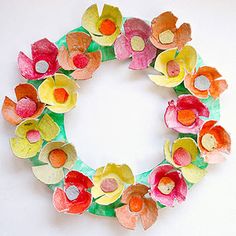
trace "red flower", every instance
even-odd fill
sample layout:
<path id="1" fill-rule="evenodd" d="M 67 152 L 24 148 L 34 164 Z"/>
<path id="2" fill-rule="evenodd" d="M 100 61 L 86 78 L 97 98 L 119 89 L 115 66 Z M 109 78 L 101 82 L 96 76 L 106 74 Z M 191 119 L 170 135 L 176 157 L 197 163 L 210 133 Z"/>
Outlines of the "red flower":
<path id="1" fill-rule="evenodd" d="M 77 171 L 71 171 L 65 176 L 64 190 L 60 188 L 56 188 L 53 195 L 53 203 L 58 212 L 61 212 L 73 214 L 81 214 L 86 210 L 87 210 L 90 205 L 92 201 L 92 196 L 87 190 L 93 186 L 92 182 L 88 177 Z"/>
<path id="2" fill-rule="evenodd" d="M 56 46 L 51 42 L 48 39 L 44 38 L 34 43 L 31 47 L 32 55 L 32 60 L 28 57 L 22 52 L 19 53 L 18 58 L 18 65 L 22 76 L 29 80 L 38 80 L 53 75 L 58 71 L 59 67 L 58 61 L 57 60 L 58 50 Z"/>

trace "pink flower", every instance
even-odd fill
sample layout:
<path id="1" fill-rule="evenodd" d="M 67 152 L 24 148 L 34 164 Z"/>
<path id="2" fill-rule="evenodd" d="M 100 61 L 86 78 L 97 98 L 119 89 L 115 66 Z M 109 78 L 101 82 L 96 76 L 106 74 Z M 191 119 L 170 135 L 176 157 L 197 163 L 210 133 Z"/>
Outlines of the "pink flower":
<path id="1" fill-rule="evenodd" d="M 132 18 L 127 20 L 124 24 L 124 29 L 125 33 L 120 35 L 116 41 L 114 45 L 115 53 L 118 60 L 123 60 L 128 59 L 131 55 L 132 60 L 129 66 L 130 69 L 139 70 L 147 68 L 156 56 L 157 50 L 152 44 L 149 39 L 149 37 L 151 34 L 151 27 L 146 23 L 142 20 L 137 18 Z"/>
<path id="2" fill-rule="evenodd" d="M 209 110 L 206 105 L 205 105 L 197 98 L 191 95 L 183 95 L 179 96 L 176 103 L 172 100 L 173 101 L 170 101 L 165 113 L 164 118 L 167 127 L 181 133 L 188 133 L 197 134 L 199 131 L 201 127 L 204 122 L 200 117 L 200 116 L 209 117 L 210 113 Z"/>
<path id="3" fill-rule="evenodd" d="M 58 61 L 57 60 L 58 50 L 56 46 L 51 42 L 48 39 L 44 38 L 34 43 L 31 47 L 32 55 L 32 60 L 28 57 L 22 52 L 19 53 L 18 58 L 18 65 L 22 76 L 29 80 L 38 80 L 43 79 L 46 77 L 53 75 L 58 71 L 59 67 Z"/>
<path id="4" fill-rule="evenodd" d="M 151 192 L 151 196 L 155 201 L 159 201 L 162 204 L 166 206 L 174 206 L 175 200 L 175 199 L 180 203 L 185 200 L 187 193 L 187 185 L 180 171 L 176 170 L 172 165 L 166 164 L 165 165 L 157 166 L 152 172 L 149 176 L 149 177 L 148 181 L 151 187 L 150 194 Z"/>

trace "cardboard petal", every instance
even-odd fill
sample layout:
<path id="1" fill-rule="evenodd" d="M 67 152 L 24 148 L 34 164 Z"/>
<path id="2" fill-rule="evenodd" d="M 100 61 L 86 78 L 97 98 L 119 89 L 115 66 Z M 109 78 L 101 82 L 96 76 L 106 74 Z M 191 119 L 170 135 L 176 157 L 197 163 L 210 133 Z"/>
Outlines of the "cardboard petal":
<path id="1" fill-rule="evenodd" d="M 61 148 L 67 155 L 67 160 L 65 164 L 64 163 L 64 168 L 71 169 L 75 163 L 77 159 L 77 153 L 74 146 L 72 144 L 68 143 L 64 144 Z"/>
<path id="2" fill-rule="evenodd" d="M 38 91 L 39 97 L 42 102 L 47 104 L 49 105 L 53 105 L 55 104 L 55 100 L 53 95 L 53 91 L 55 84 L 54 79 L 52 77 L 48 77 L 47 79 L 42 82 L 38 89 Z"/>
<path id="3" fill-rule="evenodd" d="M 25 138 L 21 138 L 17 137 L 15 138 L 11 138 L 10 141 L 11 148 L 15 156 L 16 156 L 20 158 L 30 158 L 35 156 L 40 150 L 43 142 L 41 138 L 38 142 L 32 143 L 31 143 Z"/>
<path id="4" fill-rule="evenodd" d="M 47 114 L 45 114 L 39 122 L 38 125 L 39 131 L 40 129 L 40 134 L 44 140 L 49 141 L 50 141 L 56 137 L 59 133 L 60 129 L 56 122 L 54 122 L 52 118 Z"/>
<path id="5" fill-rule="evenodd" d="M 132 196 L 133 195 L 138 195 L 142 197 L 143 197 L 147 194 L 149 189 L 146 185 L 140 184 L 135 184 L 130 186 L 123 192 L 121 202 L 125 204 L 128 204 L 130 199 Z"/>
<path id="6" fill-rule="evenodd" d="M 138 18 L 129 18 L 131 19 L 127 19 L 124 24 L 125 35 L 130 39 L 134 36 L 139 36 L 145 41 L 147 41 L 151 33 L 151 27 L 144 21 Z"/>
<path id="7" fill-rule="evenodd" d="M 137 52 L 133 52 L 132 55 L 132 60 L 129 66 L 129 68 L 135 70 L 139 70 L 146 69 L 151 63 L 156 56 L 156 52 L 157 52 L 155 47 L 150 43 L 152 42 L 147 42 L 143 51 Z"/>
<path id="8" fill-rule="evenodd" d="M 99 20 L 99 16 L 97 4 L 93 4 L 87 9 L 83 15 L 82 20 L 82 26 L 92 34 L 100 35 L 101 34 L 97 27 L 97 24 Z"/>
<path id="9" fill-rule="evenodd" d="M 131 55 L 131 50 L 130 43 L 128 39 L 125 35 L 121 34 L 117 39 L 115 42 L 114 46 L 115 54 L 118 60 L 123 60 L 128 59 Z"/>
<path id="10" fill-rule="evenodd" d="M 192 164 L 188 164 L 190 165 L 181 168 L 182 173 L 184 177 L 188 182 L 196 184 L 194 183 L 196 183 L 200 182 L 202 178 L 206 175 L 207 171 L 205 169 L 201 169 L 198 167 Z"/>
<path id="11" fill-rule="evenodd" d="M 206 154 L 204 158 L 205 162 L 207 162 L 209 164 L 217 164 L 222 163 L 226 159 L 224 154 L 216 150 L 217 151 L 213 151 Z"/>
<path id="12" fill-rule="evenodd" d="M 140 214 L 141 220 L 144 230 L 146 230 L 152 226 L 155 222 L 157 218 L 158 214 L 158 209 L 155 201 L 151 199 L 144 199 L 144 208 L 142 212 Z"/>
<path id="13" fill-rule="evenodd" d="M 29 84 L 20 84 L 15 87 L 15 92 L 17 100 L 18 101 L 23 98 L 27 97 L 31 99 L 35 102 L 38 102 L 38 98 L 37 91 L 34 87 L 33 85 Z"/>
<path id="14" fill-rule="evenodd" d="M 92 181 L 85 175 L 77 171 L 71 170 L 73 171 L 68 172 L 66 176 L 65 177 L 65 188 L 67 188 L 72 185 L 75 185 L 80 190 L 88 189 L 92 187 L 93 185 Z"/>
<path id="15" fill-rule="evenodd" d="M 46 164 L 46 165 L 37 166 L 33 166 L 32 169 L 33 173 L 37 179 L 38 179 L 42 182 L 46 184 L 55 184 L 60 182 L 64 177 L 64 173 L 62 168 L 54 168 L 50 165 Z"/>
<path id="16" fill-rule="evenodd" d="M 28 119 L 20 123 L 17 127 L 15 132 L 17 136 L 21 138 L 25 138 L 28 131 L 37 129 L 37 125 L 38 121 L 35 119 Z"/>
<path id="17" fill-rule="evenodd" d="M 97 68 L 100 66 L 101 62 L 101 58 L 102 56 L 100 51 L 95 51 L 97 52 L 93 52 L 87 53 L 85 54 L 89 57 L 89 61 L 87 66 L 83 69 L 78 69 L 74 71 L 71 75 L 74 79 L 81 80 L 83 80 L 90 79 Z"/>
<path id="18" fill-rule="evenodd" d="M 58 57 L 58 61 L 61 67 L 66 70 L 75 70 L 76 68 L 76 67 L 73 62 L 73 58 L 70 55 L 66 47 L 64 46 L 62 46 L 59 50 Z"/>
<path id="19" fill-rule="evenodd" d="M 68 47 L 69 52 L 79 52 L 84 53 L 87 49 L 92 41 L 91 36 L 83 32 L 72 32 L 66 35 L 66 40 Z"/>
<path id="20" fill-rule="evenodd" d="M 115 209 L 116 215 L 117 218 L 120 224 L 124 227 L 128 229 L 134 230 L 136 226 L 139 216 L 137 214 L 130 212 L 128 204 L 123 206 Z"/>
<path id="21" fill-rule="evenodd" d="M 215 80 L 217 81 L 213 81 L 210 88 L 210 93 L 213 98 L 217 99 L 220 95 L 222 93 L 228 88 L 228 84 L 227 84 L 226 80 Z"/>
<path id="22" fill-rule="evenodd" d="M 5 120 L 9 122 L 10 124 L 15 125 L 19 124 L 22 120 L 22 118 L 17 115 L 16 112 L 16 103 L 11 100 L 11 99 L 6 96 L 3 103 L 2 110 L 2 114 Z"/>
<path id="23" fill-rule="evenodd" d="M 115 7 L 111 5 L 106 4 L 105 3 L 102 11 L 101 18 L 101 19 L 105 19 L 109 18 L 114 19 L 115 22 L 118 28 L 121 28 L 122 24 L 122 16 L 120 11 L 118 7 Z"/>

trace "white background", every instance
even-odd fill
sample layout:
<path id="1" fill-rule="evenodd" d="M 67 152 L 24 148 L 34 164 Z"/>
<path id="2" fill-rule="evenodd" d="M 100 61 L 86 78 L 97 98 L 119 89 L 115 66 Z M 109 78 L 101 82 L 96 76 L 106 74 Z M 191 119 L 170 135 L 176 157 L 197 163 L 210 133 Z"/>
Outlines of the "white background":
<path id="1" fill-rule="evenodd" d="M 10 151 L 8 140 L 14 133 L 14 129 L 0 117 L 0 145 L 1 149 L 0 160 L 0 236 L 31 235 L 57 236 L 64 235 L 102 235 L 107 236 L 134 235 L 153 235 L 166 236 L 170 235 L 193 236 L 199 235 L 204 236 L 219 235 L 232 236 L 236 235 L 236 161 L 233 153 L 226 162 L 218 166 L 209 167 L 209 173 L 201 183 L 193 187 L 189 193 L 186 202 L 172 209 L 168 208 L 160 211 L 157 223 L 145 233 L 139 225 L 135 232 L 125 230 L 118 224 L 117 220 L 85 214 L 81 216 L 62 215 L 55 211 L 51 203 L 52 194 L 45 186 L 34 178 L 28 161 L 15 158 Z M 163 113 L 169 99 L 174 98 L 173 92 L 168 89 L 158 88 L 147 77 L 148 71 L 140 72 L 128 71 L 128 62 L 122 63 L 116 61 L 104 63 L 96 73 L 93 80 L 80 83 L 81 88 L 77 108 L 66 115 L 66 122 L 68 137 L 78 150 L 82 159 L 95 168 L 109 161 L 121 163 L 125 162 L 131 165 L 135 173 L 146 170 L 162 160 L 162 147 L 166 138 L 174 138 L 176 134 L 167 130 L 163 123 Z M 236 2 L 232 0 L 152 0 L 140 1 L 136 0 L 106 1 L 119 6 L 124 16 L 132 16 L 150 20 L 164 11 L 171 10 L 179 17 L 179 23 L 190 22 L 193 30 L 192 43 L 209 66 L 214 66 L 222 73 L 229 84 L 229 90 L 222 95 L 222 116 L 221 123 L 231 134 L 234 143 L 236 130 L 235 121 L 236 84 L 235 79 L 236 53 L 235 49 L 236 35 L 235 31 L 236 13 Z M 81 17 L 85 10 L 94 1 L 80 0 L 39 0 L 0 0 L 0 68 L 1 74 L 0 101 L 1 105 L 5 95 L 14 97 L 13 88 L 22 79 L 17 69 L 16 57 L 19 51 L 30 52 L 30 44 L 42 38 L 46 37 L 52 41 L 56 41 L 64 34 L 70 30 L 79 26 Z M 105 1 L 98 1 L 100 8 Z"/>

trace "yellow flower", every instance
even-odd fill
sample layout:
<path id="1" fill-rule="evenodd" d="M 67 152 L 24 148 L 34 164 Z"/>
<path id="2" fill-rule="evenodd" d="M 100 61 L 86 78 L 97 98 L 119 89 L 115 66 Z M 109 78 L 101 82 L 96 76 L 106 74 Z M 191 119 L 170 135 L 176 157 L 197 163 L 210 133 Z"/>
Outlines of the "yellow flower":
<path id="1" fill-rule="evenodd" d="M 191 162 L 194 162 L 199 154 L 196 142 L 191 138 L 185 138 L 180 138 L 174 141 L 173 146 L 172 144 L 172 149 L 170 152 L 170 140 L 166 141 L 165 148 L 164 146 L 166 160 L 170 163 L 175 167 L 180 169 L 185 179 L 191 183 L 197 183 L 205 176 L 206 172 L 207 171 L 198 167 L 194 164 Z"/>
<path id="2" fill-rule="evenodd" d="M 40 150 L 42 146 L 43 140 L 48 141 L 50 141 L 55 138 L 58 134 L 60 129 L 58 126 L 48 114 L 45 114 L 42 118 L 41 120 L 33 119 L 28 119 L 24 121 L 18 125 L 15 132 L 17 137 L 13 138 L 10 139 L 10 144 L 13 152 L 17 157 L 22 158 L 30 158 L 35 156 Z"/>
<path id="3" fill-rule="evenodd" d="M 39 86 L 38 91 L 39 97 L 42 102 L 46 104 L 48 104 L 48 109 L 56 113 L 64 113 L 69 111 L 73 108 L 75 107 L 77 100 L 78 95 L 77 90 L 79 87 L 74 80 L 73 80 L 66 76 L 62 74 L 55 74 L 55 76 L 51 77 L 49 77 Z"/>
<path id="4" fill-rule="evenodd" d="M 91 35 L 93 40 L 97 43 L 103 46 L 109 46 L 113 45 L 113 44 L 120 33 L 122 25 L 122 16 L 120 10 L 116 7 L 110 5 L 104 4 L 104 5 L 101 16 L 99 16 L 98 8 L 96 4 L 90 6 L 85 12 L 82 18 L 82 25 Z"/>
<path id="5" fill-rule="evenodd" d="M 71 169 L 75 163 L 77 159 L 77 154 L 75 149 L 73 145 L 69 143 L 61 142 L 49 142 L 44 146 L 39 155 L 39 161 L 43 162 L 44 164 L 45 165 L 33 166 L 32 169 L 34 174 L 37 179 L 46 184 L 55 184 L 61 181 L 64 177 L 64 173 L 63 169 L 65 168 L 67 169 Z"/>
<path id="6" fill-rule="evenodd" d="M 126 165 L 117 165 L 112 163 L 108 163 L 105 167 L 101 167 L 97 169 L 95 174 L 93 178 L 94 187 L 92 187 L 91 192 L 97 203 L 103 205 L 108 205 L 114 202 L 122 195 L 125 185 L 126 184 L 134 184 L 134 176 L 130 168 Z"/>
<path id="7" fill-rule="evenodd" d="M 189 46 L 185 46 L 178 54 L 177 52 L 177 48 L 175 49 L 170 49 L 163 52 L 159 54 L 155 62 L 155 67 L 154 65 L 155 70 L 156 70 L 162 73 L 162 75 L 149 75 L 149 78 L 156 84 L 160 86 L 169 87 L 174 87 L 178 85 L 184 80 L 185 76 L 187 73 L 191 73 L 195 67 L 197 62 L 197 55 L 196 51 L 193 47 Z"/>

